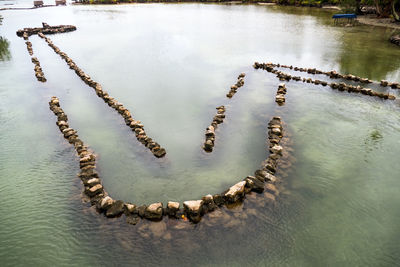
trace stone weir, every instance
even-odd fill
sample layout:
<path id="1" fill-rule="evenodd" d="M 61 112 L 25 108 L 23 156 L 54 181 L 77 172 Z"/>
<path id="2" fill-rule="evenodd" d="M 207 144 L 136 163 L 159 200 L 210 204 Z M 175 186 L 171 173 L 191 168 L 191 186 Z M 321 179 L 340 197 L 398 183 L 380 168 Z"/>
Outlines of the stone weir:
<path id="1" fill-rule="evenodd" d="M 34 69 L 37 80 L 41 82 L 45 82 L 47 81 L 45 77 L 39 61 L 36 57 L 33 57 L 33 52 L 32 43 L 29 41 L 28 36 L 25 32 L 23 37 L 26 42 L 27 50 L 31 58 L 32 63 L 35 65 Z"/>
<path id="2" fill-rule="evenodd" d="M 96 169 L 96 156 L 79 137 L 77 131 L 70 127 L 67 116 L 61 107 L 58 97 L 52 97 L 49 103 L 50 108 L 57 117 L 56 123 L 64 137 L 69 143 L 73 145 L 79 158 L 80 172 L 78 175 L 84 186 L 84 192 L 90 199 L 91 205 L 95 206 L 98 213 L 104 213 L 107 218 L 118 217 L 125 214 L 127 222 L 131 224 L 136 224 L 141 218 L 151 220 L 160 220 L 165 216 L 172 218 L 181 219 L 188 218 L 191 222 L 195 223 L 199 222 L 204 214 L 211 212 L 224 205 L 229 205 L 243 201 L 246 195 L 253 191 L 259 193 L 270 187 L 276 180 L 275 173 L 277 169 L 278 161 L 282 156 L 283 147 L 279 145 L 283 135 L 282 123 L 280 117 L 273 117 L 268 124 L 268 135 L 270 156 L 262 163 L 262 168 L 255 171 L 254 176 L 248 176 L 220 194 L 211 195 L 207 195 L 198 200 L 192 200 L 184 201 L 182 207 L 179 202 L 169 201 L 165 208 L 161 202 L 157 202 L 152 204 L 139 206 L 119 200 L 112 199 L 107 193 L 101 183 L 101 180 Z"/>
<path id="3" fill-rule="evenodd" d="M 225 117 L 225 112 L 226 110 L 224 106 L 220 106 L 216 108 L 217 110 L 217 114 L 215 115 L 211 124 L 206 130 L 205 135 L 205 142 L 203 146 L 203 149 L 207 152 L 212 152 L 214 146 L 215 138 L 215 130 L 217 129 L 218 125 L 219 124 L 223 123 L 223 121 Z"/>
<path id="4" fill-rule="evenodd" d="M 292 80 L 305 82 L 310 83 L 317 85 L 327 86 L 328 85 L 333 89 L 337 89 L 340 91 L 345 91 L 349 93 L 360 93 L 366 95 L 377 97 L 384 99 L 394 100 L 397 98 L 393 94 L 374 91 L 374 90 L 360 86 L 356 86 L 344 83 L 343 82 L 339 83 L 334 83 L 336 82 L 329 83 L 325 81 L 318 80 L 314 80 L 310 78 L 302 78 L 298 76 L 294 76 L 275 69 L 276 64 L 268 63 L 261 63 L 255 62 L 253 66 L 256 69 L 262 69 L 274 74 L 276 74 L 278 78 L 282 81 L 288 81 Z"/>
<path id="5" fill-rule="evenodd" d="M 295 71 L 304 72 L 306 72 L 310 74 L 320 74 L 325 75 L 332 79 L 342 79 L 368 84 L 368 83 L 372 83 L 375 82 L 367 78 L 363 78 L 355 75 L 349 74 L 341 74 L 334 70 L 329 71 L 325 71 L 319 70 L 315 68 L 306 68 L 296 67 L 285 65 L 270 63 L 264 63 L 273 68 L 284 68 L 291 69 Z M 379 83 L 383 87 L 390 87 L 393 89 L 400 89 L 400 83 L 396 82 L 390 82 L 383 80 Z M 399 39 L 399 43 L 400 41 L 400 37 L 398 37 Z"/>
<path id="6" fill-rule="evenodd" d="M 46 23 L 42 23 L 43 27 L 27 28 L 21 29 L 16 32 L 16 33 L 19 37 L 23 37 L 41 33 L 46 34 L 53 34 L 69 32 L 77 30 L 76 26 L 70 25 L 65 25 L 51 26 Z"/>
<path id="7" fill-rule="evenodd" d="M 122 116 L 124 120 L 126 125 L 131 128 L 137 139 L 137 140 L 149 149 L 155 157 L 160 158 L 166 156 L 166 150 L 157 143 L 152 138 L 148 137 L 144 129 L 144 125 L 139 120 L 135 120 L 132 116 L 130 111 L 119 102 L 108 94 L 102 87 L 99 83 L 95 81 L 81 69 L 77 66 L 73 60 L 65 53 L 61 51 L 58 47 L 54 45 L 52 41 L 43 34 L 39 33 L 38 35 L 45 40 L 48 44 L 68 65 L 81 79 L 84 82 L 90 87 L 94 89 L 97 96 L 101 98 L 108 105 L 115 110 Z"/>
<path id="8" fill-rule="evenodd" d="M 229 98 L 232 98 L 235 93 L 236 95 L 237 90 L 244 85 L 244 81 L 245 73 L 242 73 L 238 76 L 237 81 L 234 85 L 232 85 L 229 92 L 226 96 Z"/>

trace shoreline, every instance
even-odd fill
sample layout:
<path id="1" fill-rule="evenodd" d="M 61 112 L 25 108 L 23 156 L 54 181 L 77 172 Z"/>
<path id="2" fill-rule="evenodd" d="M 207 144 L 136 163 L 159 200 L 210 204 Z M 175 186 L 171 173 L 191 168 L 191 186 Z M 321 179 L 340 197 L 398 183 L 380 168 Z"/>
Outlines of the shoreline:
<path id="1" fill-rule="evenodd" d="M 391 19 L 390 18 L 386 18 L 382 19 L 383 18 L 377 18 L 376 15 L 362 15 L 357 17 L 357 21 L 361 24 L 365 25 L 383 27 L 390 28 L 400 30 L 400 22 L 395 22 Z"/>

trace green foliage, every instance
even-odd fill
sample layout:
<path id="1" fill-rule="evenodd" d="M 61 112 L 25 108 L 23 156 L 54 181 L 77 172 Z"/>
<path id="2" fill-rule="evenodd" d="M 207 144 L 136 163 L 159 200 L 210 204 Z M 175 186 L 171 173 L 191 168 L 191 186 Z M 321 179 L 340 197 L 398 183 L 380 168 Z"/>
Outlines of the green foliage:
<path id="1" fill-rule="evenodd" d="M 9 44 L 8 40 L 2 37 L 0 37 L 0 61 L 7 60 L 9 60 L 11 56 L 10 55 L 9 48 Z"/>

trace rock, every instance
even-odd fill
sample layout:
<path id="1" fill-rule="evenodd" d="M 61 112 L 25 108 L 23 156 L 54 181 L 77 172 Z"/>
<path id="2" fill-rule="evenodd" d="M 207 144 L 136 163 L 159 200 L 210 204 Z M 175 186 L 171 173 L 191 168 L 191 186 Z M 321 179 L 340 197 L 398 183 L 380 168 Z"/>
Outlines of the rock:
<path id="1" fill-rule="evenodd" d="M 157 158 L 159 158 L 164 157 L 166 154 L 166 150 L 164 148 L 160 148 L 157 150 L 156 151 L 153 147 L 152 152 Z"/>
<path id="2" fill-rule="evenodd" d="M 91 187 L 93 186 L 101 183 L 100 179 L 96 178 L 92 178 L 88 180 L 86 180 L 88 181 L 84 184 L 89 186 Z"/>
<path id="3" fill-rule="evenodd" d="M 103 198 L 100 203 L 100 209 L 103 210 L 107 210 L 114 202 L 114 201 L 111 197 L 107 196 Z"/>
<path id="4" fill-rule="evenodd" d="M 275 153 L 281 155 L 282 155 L 283 148 L 281 147 L 283 146 L 277 145 L 275 145 L 270 149 L 271 153 Z"/>
<path id="5" fill-rule="evenodd" d="M 116 217 L 121 215 L 124 211 L 124 206 L 125 206 L 123 201 L 119 200 L 117 201 L 116 201 L 107 209 L 106 213 L 106 217 Z"/>
<path id="6" fill-rule="evenodd" d="M 224 204 L 224 200 L 222 196 L 218 194 L 214 194 L 216 195 L 213 195 L 213 199 L 214 203 L 218 206 L 220 206 Z"/>
<path id="7" fill-rule="evenodd" d="M 203 200 L 190 200 L 192 201 L 187 201 L 183 202 L 183 204 L 184 210 L 190 220 L 195 223 L 199 222 L 201 220 L 201 216 L 203 212 Z"/>
<path id="8" fill-rule="evenodd" d="M 125 203 L 125 209 L 128 214 L 132 214 L 135 213 L 136 209 L 136 205 L 129 203 Z"/>
<path id="9" fill-rule="evenodd" d="M 103 186 L 100 184 L 98 184 L 94 186 L 89 188 L 86 192 L 86 194 L 90 197 L 92 197 L 103 192 Z"/>
<path id="10" fill-rule="evenodd" d="M 141 205 L 143 206 L 140 206 L 137 208 L 139 216 L 143 218 L 145 214 L 145 211 L 147 207 L 146 205 Z"/>
<path id="11" fill-rule="evenodd" d="M 276 181 L 276 177 L 273 175 L 269 173 L 267 173 L 266 177 L 266 181 L 268 181 L 274 183 Z"/>
<path id="12" fill-rule="evenodd" d="M 180 203 L 179 202 L 175 202 L 169 201 L 167 204 L 167 214 L 170 216 L 176 216 L 176 214 L 180 207 Z"/>
<path id="13" fill-rule="evenodd" d="M 216 206 L 217 207 L 215 203 L 214 204 L 213 196 L 209 194 L 205 196 L 202 199 L 204 203 L 204 208 L 205 206 L 206 211 L 211 211 L 215 210 Z"/>
<path id="14" fill-rule="evenodd" d="M 213 149 L 213 145 L 214 146 L 212 141 L 210 140 L 206 140 L 206 142 L 204 144 L 204 150 L 207 152 L 212 152 Z"/>
<path id="15" fill-rule="evenodd" d="M 161 219 L 163 214 L 163 206 L 161 202 L 157 202 L 150 205 L 145 209 L 144 216 L 146 219 L 155 220 Z"/>
<path id="16" fill-rule="evenodd" d="M 246 182 L 247 181 L 242 181 L 232 186 L 224 195 L 224 197 L 227 201 L 232 203 L 237 201 L 244 196 L 244 189 Z"/>
<path id="17" fill-rule="evenodd" d="M 251 190 L 256 192 L 258 193 L 262 193 L 264 190 L 264 183 L 262 182 L 258 179 L 252 176 L 248 176 L 245 180 L 246 183 L 246 187 L 250 188 Z"/>

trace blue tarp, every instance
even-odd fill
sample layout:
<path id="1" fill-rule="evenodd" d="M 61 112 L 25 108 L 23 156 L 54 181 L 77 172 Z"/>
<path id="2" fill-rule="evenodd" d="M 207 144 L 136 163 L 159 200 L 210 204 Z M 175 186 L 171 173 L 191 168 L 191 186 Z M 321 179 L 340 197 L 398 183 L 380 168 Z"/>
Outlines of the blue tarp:
<path id="1" fill-rule="evenodd" d="M 335 19 L 342 18 L 346 18 L 353 19 L 357 18 L 357 15 L 355 14 L 336 14 L 331 17 Z"/>

